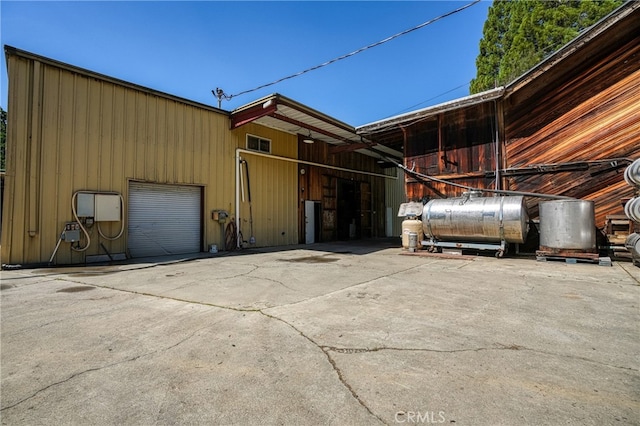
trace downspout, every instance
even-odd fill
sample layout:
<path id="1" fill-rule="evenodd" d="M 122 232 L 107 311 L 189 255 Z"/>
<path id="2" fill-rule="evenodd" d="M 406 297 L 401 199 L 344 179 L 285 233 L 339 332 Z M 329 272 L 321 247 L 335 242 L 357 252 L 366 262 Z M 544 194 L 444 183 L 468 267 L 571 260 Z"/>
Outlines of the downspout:
<path id="1" fill-rule="evenodd" d="M 39 204 L 40 192 L 38 175 L 41 164 L 41 138 L 42 134 L 41 130 L 42 110 L 41 100 L 42 92 L 42 78 L 41 63 L 38 61 L 34 61 L 33 73 L 31 83 L 31 108 L 28 151 L 28 196 L 28 236 L 35 237 L 39 230 Z"/>
<path id="2" fill-rule="evenodd" d="M 236 183 L 235 188 L 236 188 L 235 195 L 235 213 L 236 227 L 236 248 L 241 248 L 240 233 L 240 193 L 240 168 L 241 158 L 239 149 L 237 149 L 235 159 L 235 179 Z"/>
<path id="3" fill-rule="evenodd" d="M 494 100 L 495 122 L 495 137 L 494 135 L 495 143 L 495 166 L 496 170 L 495 175 L 495 189 L 500 191 L 501 187 L 501 177 L 500 172 L 501 168 L 500 153 L 499 122 L 498 111 L 498 107 L 497 100 Z"/>

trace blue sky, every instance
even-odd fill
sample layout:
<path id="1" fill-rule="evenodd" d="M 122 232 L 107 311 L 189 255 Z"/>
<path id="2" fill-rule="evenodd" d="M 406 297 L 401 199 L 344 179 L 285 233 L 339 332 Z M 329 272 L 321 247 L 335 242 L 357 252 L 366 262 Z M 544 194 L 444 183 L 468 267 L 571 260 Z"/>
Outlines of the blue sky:
<path id="1" fill-rule="evenodd" d="M 215 106 L 217 101 L 210 91 L 220 86 L 228 95 L 251 89 L 320 64 L 396 34 L 460 7 L 472 1 L 392 1 L 320 2 L 298 1 L 273 2 L 217 1 L 178 2 L 152 1 L 130 2 L 42 2 L 1 0 L 0 5 L 1 43 L 184 98 Z M 230 110 L 272 93 L 277 92 L 349 124 L 356 126 L 468 95 L 468 83 L 475 75 L 475 61 L 490 1 L 484 0 L 470 8 L 389 42 L 328 66 L 264 89 L 223 101 L 222 109 Z M 7 110 L 7 73 L 3 50 L 0 105 Z"/>

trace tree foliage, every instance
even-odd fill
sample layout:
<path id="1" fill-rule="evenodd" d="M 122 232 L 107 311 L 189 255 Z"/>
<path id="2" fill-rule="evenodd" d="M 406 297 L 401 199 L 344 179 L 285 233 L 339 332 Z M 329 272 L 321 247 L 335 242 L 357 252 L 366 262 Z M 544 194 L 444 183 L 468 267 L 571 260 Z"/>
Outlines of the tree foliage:
<path id="1" fill-rule="evenodd" d="M 479 54 L 476 60 L 477 76 L 471 82 L 470 93 L 476 93 L 509 83 L 547 57 L 580 34 L 580 32 L 592 25 L 622 4 L 624 0 L 495 0 L 490 8 L 484 25 Z"/>

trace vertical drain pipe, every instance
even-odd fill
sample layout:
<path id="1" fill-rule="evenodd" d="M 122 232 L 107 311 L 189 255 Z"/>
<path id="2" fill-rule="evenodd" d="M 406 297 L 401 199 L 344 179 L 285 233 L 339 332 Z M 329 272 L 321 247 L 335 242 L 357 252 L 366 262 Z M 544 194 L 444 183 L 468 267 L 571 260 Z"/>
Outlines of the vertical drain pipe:
<path id="1" fill-rule="evenodd" d="M 498 109 L 497 100 L 494 99 L 495 123 L 495 154 L 496 160 L 495 183 L 495 190 L 501 190 L 500 161 L 500 153 L 499 124 Z"/>
<path id="2" fill-rule="evenodd" d="M 235 178 L 236 182 L 235 189 L 236 187 L 235 196 L 235 210 L 236 232 L 236 248 L 240 248 L 241 241 L 240 240 L 240 201 L 239 197 L 240 185 L 240 168 L 241 158 L 240 154 L 238 150 L 236 150 L 235 163 Z"/>

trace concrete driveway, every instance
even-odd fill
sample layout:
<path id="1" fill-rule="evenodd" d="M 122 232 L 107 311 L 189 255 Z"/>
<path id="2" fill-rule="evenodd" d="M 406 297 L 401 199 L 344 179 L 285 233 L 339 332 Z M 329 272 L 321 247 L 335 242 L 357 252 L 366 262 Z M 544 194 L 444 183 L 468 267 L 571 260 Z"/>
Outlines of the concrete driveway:
<path id="1" fill-rule="evenodd" d="M 1 420 L 7 425 L 95 424 L 201 424 L 302 425 L 439 424 L 474 425 L 640 425 L 640 268 L 615 261 L 612 267 L 516 258 L 471 257 L 451 258 L 400 255 L 400 249 L 384 242 L 376 244 L 319 244 L 282 251 L 257 250 L 179 262 L 158 259 L 116 266 L 3 271 L 1 298 Z"/>

